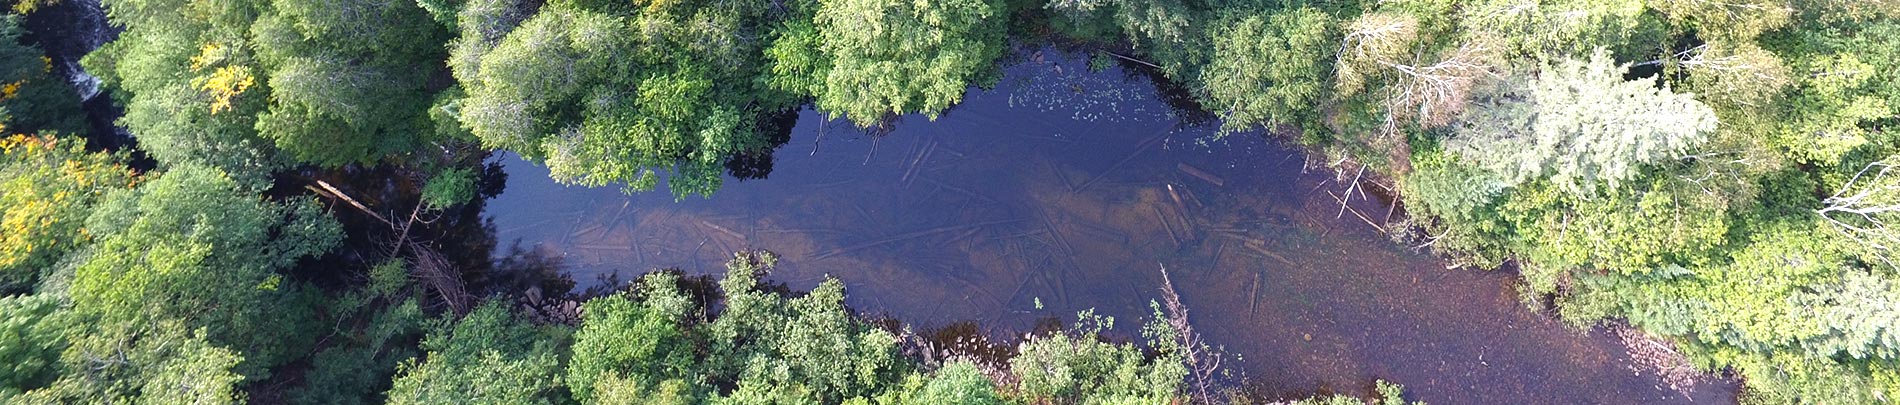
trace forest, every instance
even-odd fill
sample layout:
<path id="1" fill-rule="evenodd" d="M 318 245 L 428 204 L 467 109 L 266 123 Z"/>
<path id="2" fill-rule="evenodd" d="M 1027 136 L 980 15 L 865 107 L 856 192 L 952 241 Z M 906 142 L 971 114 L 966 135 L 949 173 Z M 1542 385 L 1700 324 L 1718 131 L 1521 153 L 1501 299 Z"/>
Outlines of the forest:
<path id="1" fill-rule="evenodd" d="M 474 264 L 441 251 L 478 242 L 445 237 L 445 227 L 479 227 L 487 153 L 506 150 L 548 167 L 556 182 L 714 199 L 726 180 L 764 177 L 790 131 L 786 117 L 808 108 L 876 132 L 910 113 L 933 119 L 955 108 L 969 88 L 996 86 L 1002 64 L 1033 44 L 1071 49 L 1164 78 L 1231 136 L 1257 133 L 1299 145 L 1345 179 L 1386 190 L 1402 203 L 1392 242 L 1448 257 L 1463 271 L 1513 271 L 1523 304 L 1577 326 L 1625 323 L 1678 353 L 1699 371 L 1736 376 L 1747 403 L 1887 404 L 1900 394 L 1900 240 L 1900 137 L 1886 134 L 1900 114 L 1900 0 L 777 0 L 766 2 L 710 0 L 102 0 L 117 37 L 80 61 L 124 114 L 112 122 L 136 138 L 136 146 L 108 148 L 53 58 L 28 38 L 27 19 L 67 0 L 8 0 L 0 26 L 0 366 L 0 403 L 552 403 L 1147 404 L 1251 401 L 1241 387 L 1222 384 L 1179 304 L 1167 293 L 1133 338 L 1106 333 L 1116 319 L 1085 312 L 1016 342 L 967 342 L 951 356 L 899 321 L 867 318 L 846 307 L 841 282 L 797 292 L 767 279 L 778 258 L 766 251 L 734 251 L 722 277 L 656 270 L 614 288 L 562 294 L 574 285 L 542 280 L 531 255 Z M 1405 403 L 1399 386 L 1368 381 L 1366 390 L 1304 399 L 1305 403 Z M 395 185 L 351 185 L 327 173 L 372 173 Z"/>

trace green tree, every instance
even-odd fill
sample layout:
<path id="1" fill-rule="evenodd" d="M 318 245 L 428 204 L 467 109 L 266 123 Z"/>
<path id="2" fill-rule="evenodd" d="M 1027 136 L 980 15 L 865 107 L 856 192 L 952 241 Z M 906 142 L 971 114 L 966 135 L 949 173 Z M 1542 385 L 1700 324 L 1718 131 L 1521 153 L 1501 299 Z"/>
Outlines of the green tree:
<path id="1" fill-rule="evenodd" d="M 461 123 L 487 146 L 515 151 L 530 159 L 545 162 L 556 181 L 592 186 L 620 184 L 629 192 L 654 189 L 664 173 L 675 196 L 709 195 L 722 185 L 723 165 L 735 155 L 769 153 L 776 128 L 768 124 L 767 115 L 792 107 L 794 98 L 757 79 L 766 68 L 760 41 L 750 41 L 769 20 L 762 4 L 703 1 L 654 2 L 643 8 L 581 2 L 551 4 L 516 27 L 506 22 L 520 14 L 508 4 L 475 3 L 463 10 L 462 34 L 451 62 L 468 95 L 456 105 Z M 500 21 L 482 21 L 491 15 Z"/>
<path id="2" fill-rule="evenodd" d="M 995 70 L 994 63 L 1003 51 L 1003 32 L 1006 16 L 1001 2 L 990 0 L 955 0 L 931 3 L 893 2 L 870 0 L 820 0 L 814 23 L 820 50 L 830 66 L 809 73 L 824 73 L 822 88 L 815 92 L 817 108 L 845 116 L 862 126 L 876 125 L 890 114 L 922 113 L 931 118 L 958 102 L 971 84 Z"/>
<path id="3" fill-rule="evenodd" d="M 0 291 L 21 292 L 28 290 L 61 258 L 90 241 L 82 226 L 92 209 L 108 192 L 129 188 L 138 179 L 131 170 L 123 166 L 119 155 L 85 152 L 81 139 L 17 135 L 0 140 Z"/>
<path id="4" fill-rule="evenodd" d="M 1167 355 L 1150 360 L 1133 345 L 1106 343 L 1095 336 L 1113 327 L 1114 318 L 1094 316 L 1092 311 L 1084 311 L 1069 333 L 1059 333 L 1033 339 L 1025 343 L 1016 357 L 1010 360 L 1009 369 L 1020 379 L 1017 388 L 1020 395 L 1033 401 L 1097 404 L 1128 403 L 1171 403 L 1189 371 L 1181 358 Z"/>
<path id="5" fill-rule="evenodd" d="M 927 378 L 915 376 L 907 381 L 908 394 L 896 400 L 890 400 L 883 403 L 902 404 L 993 405 L 1001 405 L 1006 403 L 998 393 L 994 384 L 979 367 L 967 361 L 953 361 L 936 370 Z"/>
<path id="6" fill-rule="evenodd" d="M 607 391 L 648 392 L 674 385 L 683 385 L 695 377 L 694 343 L 680 329 L 696 306 L 676 288 L 678 278 L 668 273 L 659 273 L 642 278 L 640 290 L 643 300 L 636 302 L 621 294 L 589 300 L 583 307 L 582 325 L 576 333 L 572 360 L 567 369 L 567 381 L 577 400 L 596 403 Z"/>
<path id="7" fill-rule="evenodd" d="M 1648 80 L 1626 81 L 1621 78 L 1626 68 L 1613 64 L 1606 52 L 1599 51 L 1587 61 L 1569 60 L 1545 68 L 1527 83 L 1507 85 L 1479 96 L 1479 108 L 1469 109 L 1456 124 L 1455 134 L 1446 145 L 1476 165 L 1498 173 L 1511 185 L 1545 177 L 1568 192 L 1593 193 L 1599 181 L 1614 187 L 1636 176 L 1644 165 L 1681 158 L 1686 150 L 1704 142 L 1717 125 L 1714 110 L 1688 96 L 1657 88 Z"/>
<path id="8" fill-rule="evenodd" d="M 203 165 L 221 169 L 249 185 L 262 186 L 270 172 L 287 164 L 272 141 L 258 135 L 255 115 L 264 110 L 269 98 L 246 39 L 250 21 L 255 17 L 254 4 L 234 1 L 190 3 L 161 0 L 111 0 L 104 3 L 114 24 L 126 27 L 117 39 L 86 56 L 82 64 L 114 92 L 114 99 L 124 104 L 126 114 L 117 121 L 139 139 L 139 147 L 163 165 Z"/>
<path id="9" fill-rule="evenodd" d="M 1843 354 L 1853 359 L 1880 359 L 1890 361 L 1900 359 L 1900 283 L 1891 278 L 1892 274 L 1881 274 L 1879 270 L 1861 269 L 1844 270 L 1838 282 L 1826 284 L 1812 292 L 1797 293 L 1794 304 L 1804 310 L 1793 317 L 1814 320 L 1822 330 L 1804 338 L 1800 345 L 1815 357 L 1831 357 Z"/>
<path id="10" fill-rule="evenodd" d="M 1707 3 L 1698 1 L 1680 2 L 1654 2 L 1639 0 L 1479 0 L 1464 2 L 1458 8 L 1458 30 L 1466 37 L 1463 42 L 1483 43 L 1496 48 L 1510 58 L 1539 63 L 1586 57 L 1598 48 L 1606 48 L 1620 55 L 1641 55 L 1667 44 L 1664 32 L 1669 28 L 1644 7 L 1651 3 Z"/>
<path id="11" fill-rule="evenodd" d="M 1720 2 L 1704 1 L 1667 1 L 1651 2 L 1650 7 L 1660 12 L 1675 24 L 1695 29 L 1701 37 L 1717 41 L 1748 41 L 1765 32 L 1779 28 L 1788 24 L 1795 11 L 1788 0 L 1737 0 Z"/>
<path id="12" fill-rule="evenodd" d="M 239 371 L 252 379 L 264 376 L 267 368 L 283 363 L 309 342 L 304 328 L 311 309 L 299 296 L 301 288 L 278 273 L 300 260 L 326 251 L 340 240 L 340 228 L 310 200 L 281 204 L 260 199 L 214 168 L 179 166 L 136 188 L 109 194 L 87 221 L 87 229 L 98 238 L 74 270 L 69 291 L 74 311 L 99 323 L 102 338 L 136 341 L 164 322 L 175 321 L 190 330 L 203 330 L 204 338 L 214 344 L 237 350 L 246 359 Z"/>
<path id="13" fill-rule="evenodd" d="M 427 83 L 441 72 L 447 33 L 412 0 L 321 2 L 302 0 L 225 0 L 210 2 L 108 0 L 113 23 L 127 27 L 119 39 L 87 57 L 85 65 L 121 94 L 127 113 L 121 121 L 162 164 L 208 164 L 260 184 L 265 173 L 295 161 L 330 166 L 373 162 L 421 150 L 433 139 L 428 113 L 435 87 Z"/>
<path id="14" fill-rule="evenodd" d="M 434 89 L 426 83 L 441 71 L 447 33 L 413 0 L 356 0 L 341 2 L 298 0 L 273 0 L 250 30 L 260 73 L 266 78 L 271 96 L 271 107 L 256 118 L 258 132 L 300 160 L 330 166 L 352 163 L 371 163 L 390 156 L 418 150 L 432 141 L 428 114 Z"/>
<path id="15" fill-rule="evenodd" d="M 1781 149 L 1788 158 L 1800 162 L 1827 165 L 1841 164 L 1843 156 L 1881 136 L 1880 124 L 1895 114 L 1895 105 L 1900 103 L 1900 87 L 1895 79 L 1895 69 L 1900 64 L 1900 24 L 1882 21 L 1859 27 L 1849 34 L 1833 30 L 1802 31 L 1793 33 L 1770 49 L 1788 55 L 1788 67 L 1794 74 L 1788 98 L 1768 108 L 1775 129 L 1766 131 L 1771 143 Z"/>
<path id="16" fill-rule="evenodd" d="M 419 354 L 416 344 L 428 320 L 415 296 L 417 289 L 409 280 L 409 270 L 403 261 L 393 260 L 372 267 L 367 274 L 368 284 L 326 300 L 323 310 L 325 324 L 334 325 L 324 339 L 331 343 L 309 357 L 310 369 L 304 373 L 302 386 L 289 390 L 288 395 L 290 403 L 339 405 L 380 403 L 388 390 L 398 366 Z"/>
<path id="17" fill-rule="evenodd" d="M 449 325 L 438 326 L 422 343 L 425 354 L 420 360 L 412 359 L 403 363 L 387 397 L 391 404 L 549 404 L 566 402 L 566 393 L 559 377 L 565 330 L 538 327 L 512 313 L 507 306 L 498 301 L 489 301 L 479 306 L 461 319 Z"/>
<path id="18" fill-rule="evenodd" d="M 67 337 L 62 334 L 68 329 L 67 318 L 56 314 L 60 306 L 57 298 L 49 295 L 25 295 L 0 298 L 0 361 L 5 361 L 6 367 L 0 367 L 0 399 L 8 398 L 51 383 L 57 376 L 57 365 L 61 352 L 65 349 Z"/>
<path id="19" fill-rule="evenodd" d="M 1583 268 L 1625 274 L 1645 273 L 1672 266 L 1691 266 L 1708 262 L 1715 249 L 1724 243 L 1729 226 L 1724 202 L 1715 195 L 1677 183 L 1674 178 L 1661 175 L 1591 196 L 1580 196 L 1544 181 L 1523 185 L 1504 199 L 1497 210 L 1515 232 L 1506 239 L 1508 244 L 1528 260 L 1524 276 L 1533 286 L 1554 288 L 1557 276 Z"/>
<path id="20" fill-rule="evenodd" d="M 741 252 L 727 263 L 728 273 L 719 286 L 726 296 L 726 309 L 708 327 L 709 358 L 706 372 L 717 381 L 735 381 L 737 388 L 726 399 L 743 403 L 779 402 L 784 403 L 814 402 L 835 403 L 851 398 L 875 396 L 882 389 L 896 383 L 909 370 L 898 352 L 896 336 L 858 320 L 843 306 L 843 284 L 829 279 L 804 296 L 789 300 L 762 288 L 759 278 L 776 264 L 776 257 L 764 252 Z"/>
<path id="21" fill-rule="evenodd" d="M 129 342 L 97 329 L 78 329 L 79 336 L 61 357 L 62 377 L 47 387 L 28 392 L 12 401 L 31 404 L 89 403 L 216 404 L 236 404 L 245 402 L 240 387 L 245 378 L 234 370 L 244 359 L 240 354 L 207 341 L 203 330 L 188 332 L 176 321 L 161 321 Z"/>
<path id="22" fill-rule="evenodd" d="M 1208 104 L 1225 115 L 1221 131 L 1230 132 L 1260 124 L 1277 125 L 1293 125 L 1313 122 L 1318 112 L 1313 106 L 1323 95 L 1336 40 L 1331 17 L 1315 9 L 1305 7 L 1275 13 L 1266 17 L 1250 16 L 1213 31 L 1214 51 L 1212 62 L 1202 73 L 1202 81 L 1207 93 Z"/>
<path id="23" fill-rule="evenodd" d="M 1511 225 L 1498 214 L 1498 203 L 1507 192 L 1507 184 L 1492 173 L 1465 162 L 1456 154 L 1435 149 L 1417 151 L 1410 160 L 1414 169 L 1399 180 L 1400 194 L 1413 216 L 1412 220 L 1421 224 L 1427 232 L 1426 240 L 1418 243 L 1452 256 L 1458 260 L 1486 268 L 1498 266 L 1510 254 L 1509 243 L 1514 237 Z"/>

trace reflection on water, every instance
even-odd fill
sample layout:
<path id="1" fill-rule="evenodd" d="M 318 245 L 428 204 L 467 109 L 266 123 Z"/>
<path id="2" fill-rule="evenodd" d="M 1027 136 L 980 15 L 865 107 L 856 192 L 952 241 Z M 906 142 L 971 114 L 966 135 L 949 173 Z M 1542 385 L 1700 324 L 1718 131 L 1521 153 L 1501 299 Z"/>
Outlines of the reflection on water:
<path id="1" fill-rule="evenodd" d="M 1702 387 L 1692 398 L 1660 388 L 1655 376 L 1632 370 L 1622 348 L 1607 333 L 1581 334 L 1523 308 L 1508 285 L 1510 274 L 1445 270 L 1443 262 L 1398 248 L 1371 225 L 1392 209 L 1389 204 L 1352 195 L 1355 213 L 1342 215 L 1331 173 L 1306 172 L 1303 155 L 1247 133 L 1212 142 L 1212 127 L 1182 125 L 1149 85 L 1115 70 L 1092 74 L 1080 58 L 1050 54 L 1014 66 L 996 91 L 971 91 L 961 105 L 935 122 L 906 116 L 888 136 L 870 137 L 809 111 L 801 114 L 790 143 L 778 150 L 769 180 L 730 182 L 715 197 L 676 203 L 664 191 L 625 197 L 615 188 L 567 188 L 548 182 L 545 169 L 512 157 L 503 160 L 512 184 L 488 206 L 500 238 L 560 255 L 576 281 L 671 267 L 698 274 L 714 273 L 730 252 L 744 248 L 766 248 L 785 257 L 774 279 L 807 289 L 830 275 L 848 284 L 852 306 L 929 327 L 973 321 L 990 328 L 1030 329 L 1036 320 L 1091 308 L 1123 319 L 1123 333 L 1149 313 L 1148 302 L 1159 297 L 1158 265 L 1167 265 L 1203 334 L 1242 357 L 1240 368 L 1274 395 L 1304 394 L 1320 388 L 1363 393 L 1375 377 L 1402 383 L 1420 399 L 1441 403 L 1543 402 L 1733 402 L 1733 387 Z"/>

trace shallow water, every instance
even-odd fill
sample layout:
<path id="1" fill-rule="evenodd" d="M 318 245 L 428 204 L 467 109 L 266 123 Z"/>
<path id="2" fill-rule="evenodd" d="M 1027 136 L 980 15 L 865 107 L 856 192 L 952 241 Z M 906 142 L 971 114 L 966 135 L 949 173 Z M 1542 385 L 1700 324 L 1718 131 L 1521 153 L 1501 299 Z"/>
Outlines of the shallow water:
<path id="1" fill-rule="evenodd" d="M 1668 389 L 1656 376 L 1636 369 L 1621 345 L 1605 331 L 1579 332 L 1519 304 L 1508 273 L 1446 269 L 1445 262 L 1393 243 L 1368 222 L 1384 222 L 1392 206 L 1370 194 L 1349 194 L 1329 169 L 1307 170 L 1303 155 L 1250 132 L 1213 140 L 1214 128 L 1182 124 L 1147 81 L 1113 70 L 1089 73 L 1083 58 L 1051 52 L 1012 66 L 997 90 L 970 92 L 957 108 L 935 121 L 907 115 L 890 134 L 875 138 L 809 111 L 802 112 L 790 143 L 779 149 L 770 179 L 728 183 L 714 197 L 676 202 L 664 191 L 627 196 L 616 188 L 563 187 L 548 180 L 545 168 L 508 156 L 508 190 L 488 204 L 499 238 L 563 257 L 568 272 L 583 284 L 615 271 L 627 276 L 662 267 L 714 274 L 732 250 L 764 248 L 784 257 L 772 278 L 802 289 L 833 276 L 848 285 L 851 306 L 928 327 L 973 320 L 996 333 L 1025 329 L 1041 318 L 1073 319 L 1074 312 L 1091 308 L 1120 319 L 1117 331 L 1132 336 L 1159 294 L 1160 266 L 1166 265 L 1199 331 L 1240 358 L 1229 362 L 1272 397 L 1289 397 L 1326 389 L 1363 394 L 1376 377 L 1405 385 L 1411 398 L 1438 403 L 1733 403 L 1733 384 L 1707 383 L 1688 393 Z M 1349 196 L 1352 210 L 1344 213 L 1336 196 Z"/>

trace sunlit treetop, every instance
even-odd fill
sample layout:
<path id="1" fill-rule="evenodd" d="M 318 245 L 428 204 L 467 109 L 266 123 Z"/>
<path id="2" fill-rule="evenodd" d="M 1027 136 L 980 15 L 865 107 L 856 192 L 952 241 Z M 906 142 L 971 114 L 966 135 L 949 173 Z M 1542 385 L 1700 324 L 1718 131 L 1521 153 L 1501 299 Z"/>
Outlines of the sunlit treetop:
<path id="1" fill-rule="evenodd" d="M 753 79 L 761 73 L 760 31 L 773 17 L 760 5 L 694 1 L 651 2 L 640 7 L 584 1 L 550 3 L 528 18 L 518 4 L 485 1 L 473 3 L 462 11 L 461 34 L 450 61 L 468 96 L 455 104 L 460 122 L 489 147 L 513 151 L 549 166 L 552 177 L 561 182 L 591 186 L 619 185 L 629 192 L 655 189 L 663 176 L 675 196 L 709 195 L 722 184 L 726 164 L 734 155 L 768 153 L 781 129 L 770 124 L 769 116 L 796 105 L 796 96 L 770 88 Z"/>
<path id="2" fill-rule="evenodd" d="M 1000 2 L 981 0 L 956 0 L 933 2 L 897 2 L 873 0 L 819 0 L 815 21 L 818 48 L 829 62 L 829 67 L 817 70 L 823 74 L 823 85 L 815 92 L 817 108 L 847 117 L 862 126 L 877 125 L 890 114 L 922 113 L 933 118 L 962 99 L 963 93 L 983 75 L 993 69 L 1003 47 L 1002 35 L 1007 17 Z"/>
<path id="3" fill-rule="evenodd" d="M 123 165 L 119 155 L 85 152 L 83 140 L 76 138 L 58 138 L 51 136 L 13 135 L 0 140 L 0 284 L 6 291 L 19 291 L 40 277 L 61 255 L 91 241 L 92 237 L 82 226 L 93 205 L 108 192 L 132 187 L 139 177 Z"/>

